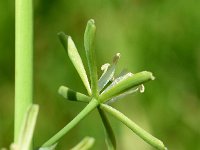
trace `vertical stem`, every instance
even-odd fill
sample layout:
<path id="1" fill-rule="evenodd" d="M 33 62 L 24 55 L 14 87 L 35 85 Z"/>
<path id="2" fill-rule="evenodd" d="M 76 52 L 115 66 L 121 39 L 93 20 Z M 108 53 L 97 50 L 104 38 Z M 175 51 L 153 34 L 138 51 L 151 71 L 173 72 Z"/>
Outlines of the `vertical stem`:
<path id="1" fill-rule="evenodd" d="M 32 77 L 33 71 L 33 15 L 32 4 L 32 0 L 15 0 L 15 115 L 14 136 L 14 141 L 17 142 L 19 134 L 20 128 L 22 125 L 24 116 L 28 108 L 32 104 L 33 82 L 33 75 Z"/>

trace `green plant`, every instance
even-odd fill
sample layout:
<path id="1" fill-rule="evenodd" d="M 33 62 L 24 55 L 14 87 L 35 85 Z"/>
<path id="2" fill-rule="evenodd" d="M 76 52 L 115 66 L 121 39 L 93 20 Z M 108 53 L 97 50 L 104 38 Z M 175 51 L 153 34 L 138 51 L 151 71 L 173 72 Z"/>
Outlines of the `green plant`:
<path id="1" fill-rule="evenodd" d="M 114 75 L 116 66 L 120 56 L 119 53 L 115 55 L 112 65 L 106 64 L 102 66 L 103 73 L 98 81 L 98 79 L 94 47 L 94 40 L 96 28 L 95 25 L 94 20 L 90 19 L 87 24 L 84 36 L 84 43 L 86 54 L 89 71 L 90 79 L 90 84 L 81 58 L 71 37 L 66 35 L 62 32 L 58 34 L 60 39 L 72 62 L 83 82 L 88 92 L 88 96 L 78 92 L 76 92 L 64 86 L 61 86 L 58 91 L 63 97 L 69 100 L 74 101 L 86 102 L 88 105 L 69 123 L 62 129 L 46 142 L 42 146 L 43 148 L 50 147 L 55 144 L 69 131 L 76 125 L 93 110 L 97 108 L 98 110 L 104 125 L 106 134 L 106 140 L 107 146 L 109 150 L 116 149 L 116 144 L 115 137 L 110 124 L 104 112 L 105 111 L 111 114 L 128 127 L 136 134 L 149 144 L 158 149 L 163 150 L 167 149 L 161 141 L 151 135 L 132 121 L 127 117 L 123 114 L 109 105 L 109 103 L 113 102 L 117 99 L 121 98 L 129 94 L 139 91 L 143 92 L 144 88 L 143 83 L 154 79 L 152 73 L 145 71 L 134 74 L 128 72 L 123 71 L 119 76 L 114 79 Z"/>
<path id="2" fill-rule="evenodd" d="M 15 116 L 14 123 L 15 121 L 14 128 L 14 142 L 11 147 L 12 150 L 26 150 L 31 149 L 32 138 L 37 116 L 39 109 L 39 105 L 32 105 L 33 95 L 33 19 L 32 0 L 16 0 L 15 3 Z"/>
<path id="3" fill-rule="evenodd" d="M 124 72 L 114 79 L 115 69 L 120 56 L 119 53 L 115 55 L 112 65 L 106 64 L 102 66 L 103 73 L 98 81 L 98 79 L 94 47 L 94 40 L 96 28 L 93 20 L 92 19 L 88 21 L 84 37 L 84 44 L 88 63 L 90 79 L 90 84 L 83 64 L 83 63 L 74 43 L 70 36 L 68 36 L 63 33 L 58 33 L 59 37 L 71 60 L 83 82 L 88 92 L 88 96 L 78 92 L 76 92 L 66 87 L 61 86 L 58 91 L 62 96 L 69 100 L 89 103 L 75 118 L 56 134 L 41 146 L 40 150 L 54 150 L 59 140 L 70 130 L 76 125 L 93 110 L 97 108 L 105 128 L 106 139 L 106 143 L 109 150 L 116 149 L 116 143 L 113 131 L 104 111 L 108 112 L 122 122 L 145 141 L 156 148 L 161 150 L 165 150 L 166 148 L 161 141 L 151 135 L 137 125 L 127 117 L 117 110 L 108 105 L 110 103 L 129 94 L 139 91 L 143 92 L 144 88 L 143 83 L 154 79 L 152 73 L 145 71 L 135 74 Z M 16 15 L 15 34 L 16 38 L 15 43 L 15 119 L 14 140 L 14 144 L 11 145 L 11 150 L 24 150 L 31 149 L 33 134 L 39 108 L 38 106 L 32 104 L 33 94 L 33 39 L 33 21 L 32 0 L 16 0 Z M 77 150 L 85 150 L 90 148 L 94 142 L 93 138 L 87 137 L 72 149 Z"/>

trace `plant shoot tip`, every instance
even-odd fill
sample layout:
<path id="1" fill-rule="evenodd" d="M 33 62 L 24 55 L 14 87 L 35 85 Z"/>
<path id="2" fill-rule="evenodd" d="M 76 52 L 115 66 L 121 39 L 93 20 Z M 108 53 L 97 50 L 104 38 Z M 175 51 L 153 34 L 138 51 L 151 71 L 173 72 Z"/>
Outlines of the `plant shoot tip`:
<path id="1" fill-rule="evenodd" d="M 91 19 L 87 22 L 91 22 L 92 24 L 96 24 L 95 23 L 94 19 Z"/>
<path id="2" fill-rule="evenodd" d="M 151 80 L 155 80 L 155 78 L 151 72 Z"/>
<path id="3" fill-rule="evenodd" d="M 63 88 L 67 88 L 66 87 L 62 85 L 62 87 L 61 85 L 58 89 L 58 93 L 61 94 L 63 90 Z"/>

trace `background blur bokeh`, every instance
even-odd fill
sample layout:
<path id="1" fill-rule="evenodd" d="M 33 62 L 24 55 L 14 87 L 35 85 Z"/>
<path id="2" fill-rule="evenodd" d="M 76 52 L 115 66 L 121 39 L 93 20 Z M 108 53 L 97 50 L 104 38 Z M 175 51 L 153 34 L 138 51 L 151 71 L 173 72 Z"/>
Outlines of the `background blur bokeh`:
<path id="1" fill-rule="evenodd" d="M 60 85 L 66 85 L 80 92 L 87 93 L 77 73 L 64 50 L 59 42 L 56 34 L 61 30 L 72 36 L 82 57 L 85 64 L 85 55 L 83 45 L 83 36 L 85 27 L 87 20 L 91 18 L 95 19 L 97 28 L 96 43 L 96 51 L 99 70 L 101 65 L 112 60 L 112 56 L 117 52 L 121 52 L 121 59 L 118 67 L 117 72 L 124 68 L 128 69 L 132 72 L 136 72 L 144 70 L 152 71 L 157 79 L 145 85 L 146 89 L 145 93 L 129 96 L 113 104 L 113 106 L 123 112 L 133 120 L 154 135 L 162 140 L 170 150 L 200 150 L 200 10 L 200 0 L 86 0 L 35 0 L 35 15 L 34 20 L 35 28 L 34 79 L 35 86 L 34 99 L 40 106 L 40 111 L 35 134 L 34 145 L 39 146 L 67 123 L 80 111 L 84 108 L 85 104 L 70 102 L 64 99 L 57 94 L 57 90 Z M 0 113 L 0 147 L 8 147 L 13 138 L 14 76 L 14 1 L 8 0 L 1 0 L 0 3 Z M 104 132 L 101 121 L 96 110 L 85 119 L 62 139 L 57 149 L 66 150 L 78 143 L 84 136 L 90 136 L 95 137 L 96 141 L 93 150 L 99 150 L 106 149 L 104 138 Z M 108 115 L 114 128 L 116 135 L 118 150 L 149 150 L 154 149 L 136 136 L 125 126 Z"/>

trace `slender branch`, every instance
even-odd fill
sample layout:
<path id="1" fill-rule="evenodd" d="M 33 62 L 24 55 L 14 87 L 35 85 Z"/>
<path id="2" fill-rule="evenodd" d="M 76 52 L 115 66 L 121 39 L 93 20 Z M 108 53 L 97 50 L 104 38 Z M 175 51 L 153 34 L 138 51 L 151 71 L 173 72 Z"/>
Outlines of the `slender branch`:
<path id="1" fill-rule="evenodd" d="M 48 147 L 58 142 L 59 139 L 61 138 L 69 131 L 74 127 L 88 114 L 95 108 L 99 105 L 99 103 L 96 99 L 92 99 L 91 101 L 79 114 L 70 122 L 62 129 L 46 142 L 41 146 L 44 147 Z"/>
<path id="2" fill-rule="evenodd" d="M 127 117 L 123 114 L 117 110 L 113 108 L 110 106 L 103 104 L 101 104 L 100 107 L 101 108 L 106 111 L 112 115 L 116 118 L 118 119 L 134 132 L 136 134 L 140 137 L 145 141 L 154 147 L 160 150 L 166 150 L 168 149 L 164 146 L 163 142 L 158 139 L 154 137 L 150 134 L 140 127 Z"/>
<path id="3" fill-rule="evenodd" d="M 15 115 L 14 136 L 14 142 L 18 141 L 18 140 L 20 129 L 22 125 L 24 116 L 28 108 L 32 104 L 33 82 L 32 78 L 33 70 L 33 15 L 32 4 L 32 0 L 15 0 L 15 32 Z"/>

